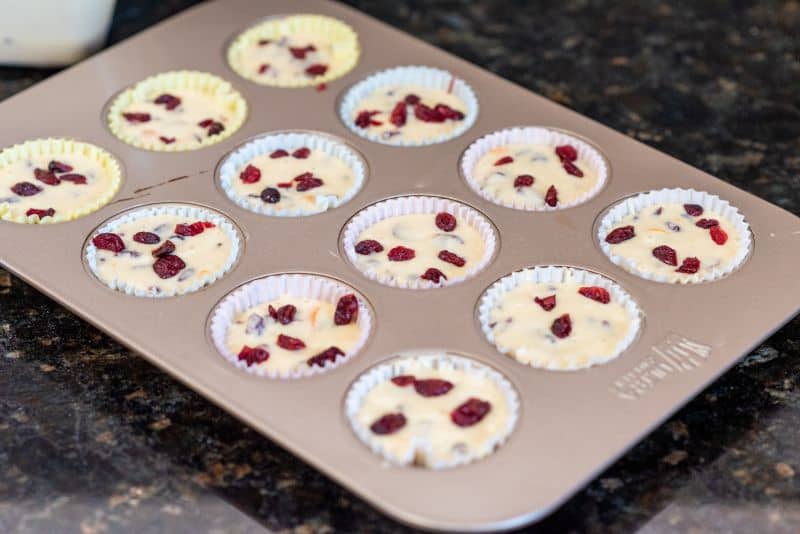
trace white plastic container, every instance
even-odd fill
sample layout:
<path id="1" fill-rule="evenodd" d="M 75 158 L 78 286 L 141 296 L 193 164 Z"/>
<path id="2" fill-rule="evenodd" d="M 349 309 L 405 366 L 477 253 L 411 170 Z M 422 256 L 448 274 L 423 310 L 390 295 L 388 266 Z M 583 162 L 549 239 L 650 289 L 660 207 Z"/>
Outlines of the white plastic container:
<path id="1" fill-rule="evenodd" d="M 115 0 L 0 0 L 0 65 L 62 66 L 76 62 L 100 48 L 105 43 L 114 10 Z"/>

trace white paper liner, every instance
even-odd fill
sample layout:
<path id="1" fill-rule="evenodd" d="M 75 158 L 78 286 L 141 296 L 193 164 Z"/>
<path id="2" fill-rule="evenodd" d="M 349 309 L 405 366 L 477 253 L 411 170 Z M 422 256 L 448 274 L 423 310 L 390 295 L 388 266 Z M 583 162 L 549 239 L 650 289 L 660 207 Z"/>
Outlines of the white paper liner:
<path id="1" fill-rule="evenodd" d="M 408 196 L 389 199 L 372 205 L 357 213 L 347 224 L 342 234 L 342 245 L 348 258 L 353 265 L 368 278 L 385 285 L 409 289 L 428 289 L 442 287 L 461 282 L 474 276 L 486 267 L 494 255 L 497 245 L 497 236 L 491 222 L 483 215 L 476 210 L 463 204 L 440 197 L 420 196 Z M 464 270 L 463 274 L 444 280 L 437 284 L 427 280 L 421 279 L 410 281 L 406 279 L 398 280 L 391 276 L 379 275 L 371 270 L 364 271 L 357 264 L 358 256 L 355 251 L 355 246 L 361 233 L 368 228 L 385 219 L 392 217 L 411 214 L 435 214 L 443 211 L 451 213 L 460 222 L 464 222 L 477 230 L 483 238 L 485 246 L 484 253 L 481 259 Z"/>
<path id="2" fill-rule="evenodd" d="M 421 454 L 425 460 L 425 467 L 438 470 L 467 464 L 490 455 L 505 442 L 513 431 L 518 419 L 520 404 L 518 395 L 514 387 L 501 373 L 486 365 L 469 358 L 454 355 L 441 351 L 427 351 L 416 353 L 403 353 L 390 361 L 376 366 L 361 375 L 350 388 L 345 399 L 345 413 L 353 430 L 360 440 L 376 454 L 382 457 L 390 463 L 408 466 L 417 462 Z M 364 398 L 372 389 L 396 376 L 412 373 L 413 365 L 419 365 L 432 369 L 452 369 L 482 376 L 496 384 L 505 395 L 508 413 L 508 419 L 505 429 L 490 440 L 480 449 L 457 457 L 452 461 L 437 461 L 430 456 L 430 444 L 422 438 L 414 440 L 405 455 L 399 458 L 390 454 L 382 444 L 381 440 L 375 438 L 369 428 L 360 424 L 357 417 Z"/>
<path id="3" fill-rule="evenodd" d="M 715 195 L 692 189 L 666 188 L 636 195 L 623 200 L 611 208 L 603 217 L 598 225 L 597 238 L 601 248 L 611 261 L 629 272 L 645 279 L 663 283 L 676 283 L 687 284 L 713 281 L 725 277 L 740 267 L 749 256 L 753 245 L 752 236 L 749 225 L 735 206 Z M 649 206 L 661 205 L 669 203 L 697 204 L 708 210 L 718 212 L 728 223 L 732 225 L 741 237 L 742 245 L 731 263 L 723 268 L 716 267 L 693 274 L 673 273 L 669 276 L 663 273 L 654 273 L 638 267 L 635 260 L 615 254 L 613 245 L 608 244 L 605 240 L 606 235 L 618 225 L 625 216 L 639 212 Z"/>
<path id="4" fill-rule="evenodd" d="M 606 161 L 599 151 L 587 143 L 575 137 L 563 132 L 542 127 L 513 127 L 493 132 L 474 141 L 463 154 L 460 163 L 461 172 L 469 186 L 478 194 L 485 199 L 496 204 L 515 209 L 530 211 L 554 211 L 573 207 L 586 202 L 595 196 L 605 185 L 608 179 L 609 169 Z M 576 148 L 579 158 L 585 161 L 597 173 L 597 182 L 593 188 L 571 202 L 559 202 L 556 206 L 552 207 L 544 203 L 538 204 L 529 199 L 524 199 L 514 202 L 501 201 L 480 186 L 473 172 L 480 158 L 493 149 L 514 144 L 529 144 L 548 145 L 553 147 L 568 144 Z"/>
<path id="5" fill-rule="evenodd" d="M 211 284 L 226 274 L 238 260 L 240 252 L 240 234 L 231 221 L 214 211 L 197 206 L 174 204 L 159 204 L 142 207 L 112 218 L 92 233 L 86 244 L 85 253 L 86 263 L 97 279 L 112 289 L 134 296 L 155 298 L 170 297 L 191 293 Z M 210 221 L 223 231 L 231 243 L 231 250 L 226 262 L 220 270 L 209 274 L 187 286 L 176 290 L 156 292 L 134 287 L 125 280 L 117 278 L 110 280 L 104 280 L 97 271 L 97 250 L 93 243 L 91 238 L 101 233 L 114 232 L 120 225 L 145 218 L 158 216 L 163 214 L 184 217 L 189 223 L 199 220 Z"/>
<path id="6" fill-rule="evenodd" d="M 219 172 L 220 185 L 228 197 L 240 207 L 256 213 L 272 216 L 293 217 L 313 215 L 341 206 L 353 198 L 361 189 L 366 176 L 366 169 L 362 158 L 353 150 L 344 144 L 322 135 L 291 132 L 284 133 L 268 134 L 251 141 L 232 152 L 224 161 Z M 238 179 L 241 168 L 254 158 L 278 149 L 290 151 L 306 146 L 312 150 L 320 150 L 339 159 L 352 170 L 355 178 L 354 186 L 341 198 L 330 195 L 317 195 L 317 202 L 313 209 L 278 210 L 272 205 L 252 197 L 239 195 L 233 188 L 234 180 Z"/>
<path id="7" fill-rule="evenodd" d="M 472 88 L 463 80 L 444 70 L 425 66 L 404 66 L 389 69 L 376 73 L 356 84 L 347 92 L 341 102 L 339 112 L 341 120 L 354 133 L 373 142 L 396 146 L 425 146 L 444 142 L 456 138 L 472 127 L 477 118 L 479 107 L 477 98 Z M 355 126 L 352 115 L 362 100 L 381 87 L 400 84 L 417 85 L 447 91 L 452 84 L 452 94 L 460 98 L 467 108 L 465 116 L 451 132 L 424 140 L 405 140 L 398 136 L 387 138 L 363 128 Z"/>
<path id="8" fill-rule="evenodd" d="M 516 348 L 499 345 L 490 326 L 491 321 L 490 312 L 505 293 L 524 283 L 537 283 L 558 284 L 568 280 L 581 285 L 598 286 L 606 289 L 611 295 L 612 300 L 622 305 L 629 314 L 630 322 L 629 331 L 610 354 L 599 354 L 590 356 L 585 364 L 575 362 L 555 361 L 541 356 L 529 362 L 519 362 L 538 368 L 559 371 L 568 371 L 582 369 L 607 362 L 616 358 L 628 348 L 636 338 L 641 327 L 642 313 L 638 305 L 629 294 L 618 285 L 604 276 L 586 270 L 568 267 L 550 266 L 536 266 L 511 273 L 497 281 L 485 291 L 480 300 L 478 310 L 478 317 L 482 331 L 489 342 L 495 346 L 498 351 L 516 360 L 512 352 Z M 525 356 L 531 356 L 524 348 L 515 352 Z"/>
<path id="9" fill-rule="evenodd" d="M 368 339 L 372 329 L 372 315 L 362 295 L 352 288 L 340 282 L 323 276 L 298 274 L 282 274 L 267 276 L 247 283 L 225 296 L 213 309 L 209 323 L 211 339 L 220 354 L 238 369 L 258 376 L 276 379 L 293 379 L 311 376 L 328 371 L 349 361 L 362 349 Z M 270 369 L 261 365 L 248 365 L 227 348 L 226 340 L 228 329 L 233 322 L 236 315 L 257 305 L 275 300 L 288 294 L 293 297 L 314 299 L 329 302 L 335 305 L 341 297 L 347 294 L 355 294 L 359 303 L 359 309 L 356 321 L 360 331 L 360 336 L 354 345 L 346 354 L 326 363 L 322 366 L 308 366 L 288 371 Z"/>

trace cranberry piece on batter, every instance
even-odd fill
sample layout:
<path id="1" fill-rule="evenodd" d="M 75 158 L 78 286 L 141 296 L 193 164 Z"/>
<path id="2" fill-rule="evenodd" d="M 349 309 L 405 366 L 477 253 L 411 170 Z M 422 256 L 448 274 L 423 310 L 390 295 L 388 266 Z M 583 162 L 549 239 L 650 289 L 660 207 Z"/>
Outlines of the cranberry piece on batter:
<path id="1" fill-rule="evenodd" d="M 677 265 L 677 255 L 676 251 L 672 248 L 665 245 L 660 245 L 662 246 L 655 247 L 652 252 L 653 256 L 668 265 L 675 266 Z"/>
<path id="2" fill-rule="evenodd" d="M 687 214 L 691 216 L 696 217 L 702 215 L 704 211 L 702 206 L 695 204 L 684 204 L 684 208 Z"/>
<path id="3" fill-rule="evenodd" d="M 262 348 L 257 347 L 253 348 L 245 345 L 238 354 L 238 359 L 247 363 L 248 367 L 254 364 L 261 363 L 267 361 L 270 355 L 267 351 Z"/>
<path id="4" fill-rule="evenodd" d="M 571 319 L 569 314 L 564 314 L 554 320 L 551 326 L 551 331 L 556 337 L 564 339 L 570 335 L 572 326 Z"/>
<path id="5" fill-rule="evenodd" d="M 139 243 L 146 244 L 155 244 L 160 242 L 160 238 L 157 234 L 150 232 L 143 231 L 134 233 L 133 240 Z"/>
<path id="6" fill-rule="evenodd" d="M 496 161 L 493 166 L 500 166 L 512 163 L 514 160 L 514 158 L 510 156 L 504 156 Z"/>
<path id="7" fill-rule="evenodd" d="M 122 114 L 125 119 L 129 122 L 134 123 L 141 123 L 148 122 L 152 119 L 149 113 L 129 112 Z"/>
<path id="8" fill-rule="evenodd" d="M 556 295 L 551 295 L 543 298 L 537 297 L 534 298 L 534 302 L 541 306 L 543 310 L 548 311 L 552 310 L 556 305 Z"/>
<path id="9" fill-rule="evenodd" d="M 154 101 L 155 104 L 164 104 L 167 110 L 173 110 L 178 107 L 181 103 L 181 99 L 173 95 L 165 93 L 157 97 Z"/>
<path id="10" fill-rule="evenodd" d="M 458 267 L 463 267 L 467 261 L 465 259 L 452 252 L 445 250 L 443 250 L 438 253 L 438 258 L 443 261 L 454 265 Z"/>
<path id="11" fill-rule="evenodd" d="M 15 184 L 10 188 L 12 192 L 19 196 L 26 197 L 32 196 L 41 192 L 42 190 L 41 188 L 29 182 L 20 182 Z"/>
<path id="12" fill-rule="evenodd" d="M 363 128 L 367 128 L 370 126 L 378 126 L 382 125 L 382 122 L 372 119 L 373 116 L 379 114 L 381 111 L 365 111 L 360 111 L 355 120 L 356 126 Z"/>
<path id="13" fill-rule="evenodd" d="M 683 259 L 681 266 L 675 271 L 678 272 L 688 274 L 693 274 L 697 273 L 700 267 L 700 260 L 695 257 L 688 257 Z"/>
<path id="14" fill-rule="evenodd" d="M 576 148 L 571 145 L 563 145 L 555 147 L 555 151 L 557 155 L 562 162 L 567 161 L 572 162 L 576 161 L 578 156 Z"/>
<path id="15" fill-rule="evenodd" d="M 718 245 L 723 245 L 728 241 L 728 236 L 726 232 L 719 226 L 714 226 L 710 228 L 710 234 L 713 241 Z"/>
<path id="16" fill-rule="evenodd" d="M 599 302 L 603 304 L 608 304 L 610 301 L 610 295 L 608 291 L 604 288 L 597 286 L 588 286 L 579 288 L 578 292 L 583 296 L 595 301 Z"/>
<path id="17" fill-rule="evenodd" d="M 118 235 L 113 233 L 101 233 L 93 238 L 92 242 L 96 248 L 106 250 L 117 253 L 125 249 L 124 243 Z"/>
<path id="18" fill-rule="evenodd" d="M 424 379 L 422 380 L 415 380 L 414 385 L 415 391 L 419 394 L 425 397 L 430 397 L 443 395 L 449 392 L 454 387 L 452 383 L 448 381 L 440 379 Z"/>
<path id="19" fill-rule="evenodd" d="M 244 184 L 251 184 L 260 181 L 261 176 L 261 172 L 259 168 L 253 165 L 248 164 L 246 168 L 240 173 L 240 178 Z"/>
<path id="20" fill-rule="evenodd" d="M 415 258 L 415 250 L 402 246 L 398 246 L 391 249 L 388 253 L 388 259 L 391 261 L 407 261 L 411 260 Z"/>
<path id="21" fill-rule="evenodd" d="M 468 427 L 476 424 L 482 420 L 491 410 L 491 405 L 489 402 L 473 397 L 466 401 L 452 411 L 450 415 L 453 423 L 460 427 Z"/>
<path id="22" fill-rule="evenodd" d="M 440 283 L 442 278 L 446 280 L 447 276 L 439 270 L 435 268 L 429 268 L 419 277 L 422 279 L 428 280 L 436 284 Z"/>
<path id="23" fill-rule="evenodd" d="M 342 350 L 335 346 L 331 346 L 318 354 L 306 361 L 309 366 L 316 366 L 323 367 L 328 362 L 335 362 L 337 357 L 346 355 Z"/>
<path id="24" fill-rule="evenodd" d="M 557 191 L 554 185 L 551 185 L 546 192 L 545 199 L 545 203 L 551 207 L 555 207 L 558 202 Z"/>
<path id="25" fill-rule="evenodd" d="M 634 227 L 629 225 L 616 228 L 607 234 L 605 241 L 610 244 L 617 244 L 628 240 L 635 237 Z"/>
<path id="26" fill-rule="evenodd" d="M 83 185 L 87 184 L 87 179 L 84 175 L 75 173 L 70 173 L 66 174 L 63 174 L 59 177 L 61 181 L 65 181 L 70 182 L 76 185 Z"/>
<path id="27" fill-rule="evenodd" d="M 31 216 L 36 215 L 41 219 L 45 217 L 52 217 L 55 215 L 55 211 L 52 207 L 44 210 L 42 209 L 31 208 L 26 211 L 26 216 Z"/>
<path id="28" fill-rule="evenodd" d="M 351 323 L 357 319 L 359 306 L 357 298 L 354 294 L 345 294 L 338 300 L 334 316 L 334 323 L 337 325 L 346 325 Z"/>
<path id="29" fill-rule="evenodd" d="M 170 254 L 165 254 L 167 255 L 160 256 L 153 265 L 153 269 L 158 276 L 163 279 L 167 279 L 177 275 L 180 271 L 186 267 L 186 265 L 180 257 Z"/>
<path id="30" fill-rule="evenodd" d="M 167 239 L 165 242 L 151 252 L 154 257 L 159 257 L 171 254 L 175 251 L 175 246 L 173 242 Z"/>
<path id="31" fill-rule="evenodd" d="M 436 216 L 435 223 L 437 227 L 443 231 L 447 232 L 451 232 L 456 228 L 457 222 L 456 218 L 452 214 L 445 212 L 439 212 Z"/>
<path id="32" fill-rule="evenodd" d="M 390 116 L 390 122 L 397 127 L 401 127 L 405 125 L 407 120 L 407 107 L 405 102 L 398 102 L 393 109 Z"/>
<path id="33" fill-rule="evenodd" d="M 279 334 L 276 342 L 278 346 L 286 350 L 293 351 L 300 350 L 306 347 L 305 343 L 300 339 L 289 336 L 283 334 Z"/>
<path id="34" fill-rule="evenodd" d="M 67 173 L 72 171 L 73 167 L 69 165 L 55 160 L 51 160 L 48 165 L 48 170 L 52 172 L 59 173 Z"/>
<path id="35" fill-rule="evenodd" d="M 398 431 L 406 425 L 406 417 L 401 413 L 391 413 L 384 415 L 371 424 L 370 428 L 373 433 L 380 435 L 386 435 L 394 433 Z"/>
<path id="36" fill-rule="evenodd" d="M 410 385 L 414 383 L 416 379 L 413 375 L 398 375 L 391 379 L 392 383 L 400 387 L 404 387 Z"/>
<path id="37" fill-rule="evenodd" d="M 34 171 L 34 175 L 36 179 L 46 184 L 55 186 L 60 184 L 60 180 L 55 173 L 47 170 L 36 168 Z"/>
<path id="38" fill-rule="evenodd" d="M 529 187 L 533 185 L 535 180 L 533 176 L 529 175 L 520 175 L 515 178 L 514 184 L 514 188 Z"/>
<path id="39" fill-rule="evenodd" d="M 373 253 L 377 253 L 382 252 L 385 248 L 376 240 L 369 239 L 358 242 L 355 246 L 355 253 L 362 255 L 369 255 Z"/>

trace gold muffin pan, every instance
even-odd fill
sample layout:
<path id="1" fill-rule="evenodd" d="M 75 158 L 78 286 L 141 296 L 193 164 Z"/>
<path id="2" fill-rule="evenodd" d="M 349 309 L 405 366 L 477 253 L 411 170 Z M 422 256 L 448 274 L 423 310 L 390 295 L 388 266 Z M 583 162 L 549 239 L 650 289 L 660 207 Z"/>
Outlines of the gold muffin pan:
<path id="1" fill-rule="evenodd" d="M 749 194 L 343 5 L 309 0 L 218 0 L 190 9 L 0 104 L 0 120 L 15 127 L 0 130 L 2 148 L 36 137 L 70 137 L 96 144 L 119 158 L 126 177 L 115 200 L 98 211 L 67 223 L 43 225 L 0 223 L 0 262 L 4 267 L 396 519 L 412 525 L 441 530 L 503 530 L 536 521 L 557 507 L 689 399 L 798 312 L 800 289 L 795 272 L 800 256 L 800 219 Z M 388 466 L 357 439 L 344 416 L 343 401 L 350 385 L 365 371 L 401 352 L 438 348 L 478 360 L 505 375 L 520 395 L 519 420 L 509 439 L 492 456 L 448 471 Z M 647 318 L 631 347 L 610 363 L 575 372 L 548 372 L 524 366 L 497 352 L 478 328 L 474 309 L 484 290 L 503 275 L 533 265 L 566 265 L 595 271 L 615 281 L 633 297 Z M 364 295 L 374 313 L 372 336 L 357 356 L 328 372 L 297 380 L 273 380 L 242 372 L 219 355 L 208 338 L 207 319 L 216 302 L 246 281 L 292 271 L 336 278 Z M 665 187 L 695 188 L 717 195 L 736 205 L 750 223 L 755 245 L 747 263 L 729 276 L 716 282 L 683 286 L 649 282 L 612 265 L 594 242 L 595 218 L 609 206 L 628 195 Z M 236 267 L 204 290 L 169 299 L 133 298 L 106 288 L 83 269 L 83 243 L 102 222 L 133 207 L 155 203 L 189 203 L 209 207 L 228 217 L 242 230 L 244 245 Z M 493 223 L 499 235 L 496 256 L 482 271 L 462 283 L 438 289 L 413 291 L 384 286 L 361 275 L 339 250 L 340 231 L 353 214 L 383 199 L 410 194 L 446 197 L 475 208 Z M 326 132 L 354 146 L 368 163 L 368 177 L 358 195 L 337 209 L 302 218 L 265 217 L 240 208 L 225 197 L 215 182 L 215 168 L 225 155 L 246 140 L 266 132 L 298 129 Z M 459 175 L 459 157 L 471 142 L 487 133 L 521 124 L 567 130 L 597 147 L 611 164 L 609 180 L 593 199 L 570 209 L 540 213 L 505 208 L 479 197 Z M 229 138 L 200 150 L 178 153 L 148 152 L 123 143 L 107 130 L 103 108 L 115 93 L 155 73 L 180 69 L 201 70 L 227 79 L 248 102 L 248 119 Z M 346 89 L 373 72 L 396 66 L 421 64 L 445 69 L 468 82 L 481 104 L 476 123 L 461 137 L 429 147 L 402 148 L 372 143 L 352 133 L 338 118 L 337 100 Z M 239 78 L 225 62 L 225 46 L 238 31 L 273 14 L 317 13 L 343 20 L 357 31 L 363 52 L 356 68 L 323 90 L 268 88 Z"/>

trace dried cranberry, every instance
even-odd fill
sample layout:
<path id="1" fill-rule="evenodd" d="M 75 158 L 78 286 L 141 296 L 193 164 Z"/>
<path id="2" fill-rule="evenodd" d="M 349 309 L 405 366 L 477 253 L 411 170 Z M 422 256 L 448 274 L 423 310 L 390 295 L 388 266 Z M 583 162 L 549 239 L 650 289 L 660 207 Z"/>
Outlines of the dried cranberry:
<path id="1" fill-rule="evenodd" d="M 443 231 L 447 232 L 451 232 L 456 228 L 457 222 L 456 218 L 452 214 L 445 212 L 440 212 L 436 214 L 435 222 L 436 226 Z"/>
<path id="2" fill-rule="evenodd" d="M 278 346 L 286 350 L 293 351 L 304 349 L 306 346 L 304 342 L 300 339 L 289 336 L 283 334 L 279 334 L 276 342 Z"/>
<path id="3" fill-rule="evenodd" d="M 249 163 L 246 168 L 240 173 L 240 178 L 243 183 L 250 184 L 255 183 L 259 181 L 261 177 L 261 172 L 259 168 Z"/>
<path id="4" fill-rule="evenodd" d="M 138 243 L 147 244 L 155 244 L 160 242 L 160 238 L 157 234 L 150 232 L 138 232 L 134 235 L 132 239 Z"/>
<path id="5" fill-rule="evenodd" d="M 208 127 L 207 133 L 208 137 L 220 134 L 225 128 L 223 124 L 219 122 L 213 122 L 209 128 Z"/>
<path id="6" fill-rule="evenodd" d="M 177 138 L 173 137 L 170 137 L 160 136 L 159 139 L 162 143 L 167 144 L 171 144 L 175 142 Z"/>
<path id="7" fill-rule="evenodd" d="M 421 101 L 420 97 L 415 94 L 407 94 L 404 99 L 405 102 L 409 105 L 415 105 Z"/>
<path id="8" fill-rule="evenodd" d="M 446 250 L 443 250 L 438 253 L 438 258 L 443 261 L 454 265 L 458 267 L 463 267 L 467 261 L 463 258 L 454 253 Z"/>
<path id="9" fill-rule="evenodd" d="M 261 39 L 258 41 L 258 45 L 260 46 L 264 46 L 268 45 L 271 41 L 272 40 L 266 39 Z"/>
<path id="10" fill-rule="evenodd" d="M 246 362 L 248 366 L 267 361 L 270 355 L 267 351 L 260 347 L 252 348 L 246 345 L 245 345 L 238 354 L 238 360 Z"/>
<path id="11" fill-rule="evenodd" d="M 499 166 L 512 163 L 515 159 L 511 156 L 505 156 L 495 161 L 494 166 Z"/>
<path id="12" fill-rule="evenodd" d="M 415 258 L 415 250 L 402 246 L 398 246 L 391 249 L 388 253 L 388 259 L 391 261 L 407 261 L 411 260 Z"/>
<path id="13" fill-rule="evenodd" d="M 266 187 L 260 194 L 260 199 L 266 203 L 274 204 L 279 202 L 281 198 L 280 192 L 276 188 L 270 187 Z"/>
<path id="14" fill-rule="evenodd" d="M 283 325 L 287 325 L 293 322 L 297 310 L 295 306 L 290 304 L 279 307 L 276 311 L 270 304 L 269 309 L 269 313 L 272 318 L 278 322 Z"/>
<path id="15" fill-rule="evenodd" d="M 289 155 L 289 153 L 285 150 L 281 149 L 277 149 L 271 153 L 269 157 L 272 159 L 275 159 L 285 157 Z"/>
<path id="16" fill-rule="evenodd" d="M 702 215 L 704 211 L 702 206 L 695 204 L 684 204 L 684 208 L 687 214 L 691 216 L 696 217 Z"/>
<path id="17" fill-rule="evenodd" d="M 398 431 L 406 425 L 406 417 L 401 413 L 391 413 L 384 415 L 371 424 L 370 429 L 373 433 L 380 435 L 385 435 L 392 434 Z"/>
<path id="18" fill-rule="evenodd" d="M 171 254 L 175 251 L 175 246 L 173 242 L 167 239 L 165 242 L 151 252 L 154 257 L 159 257 Z"/>
<path id="19" fill-rule="evenodd" d="M 718 220 L 714 219 L 708 219 L 702 218 L 704 219 L 701 219 L 696 222 L 696 226 L 697 226 L 704 229 L 708 229 L 715 226 L 718 226 L 719 224 Z"/>
<path id="20" fill-rule="evenodd" d="M 308 158 L 311 152 L 311 150 L 307 147 L 302 147 L 292 152 L 292 157 L 299 159 L 304 159 Z"/>
<path id="21" fill-rule="evenodd" d="M 259 74 L 263 74 L 267 72 L 271 65 L 264 63 L 259 66 L 258 71 Z"/>
<path id="22" fill-rule="evenodd" d="M 310 366 L 318 366 L 323 367 L 328 362 L 335 362 L 336 358 L 340 356 L 344 356 L 344 352 L 336 346 L 332 346 L 307 360 L 307 364 Z"/>
<path id="23" fill-rule="evenodd" d="M 33 208 L 31 208 L 26 211 L 26 216 L 32 216 L 36 215 L 41 219 L 45 217 L 50 217 L 54 216 L 55 212 L 54 208 L 49 208 L 45 210 Z"/>
<path id="24" fill-rule="evenodd" d="M 95 247 L 99 249 L 108 250 L 117 253 L 125 249 L 123 241 L 119 236 L 113 233 L 101 233 L 93 238 L 92 242 Z"/>
<path id="25" fill-rule="evenodd" d="M 414 383 L 416 379 L 413 375 L 399 375 L 392 378 L 391 382 L 400 387 L 404 387 L 410 385 Z"/>
<path id="26" fill-rule="evenodd" d="M 346 294 L 339 298 L 334 315 L 334 323 L 337 325 L 346 325 L 351 323 L 357 319 L 359 308 L 358 300 L 354 294 Z"/>
<path id="27" fill-rule="evenodd" d="M 678 272 L 688 274 L 696 274 L 700 267 L 700 262 L 698 258 L 694 257 L 686 257 L 683 261 L 680 267 L 675 271 Z"/>
<path id="28" fill-rule="evenodd" d="M 584 173 L 573 163 L 569 161 L 563 161 L 562 164 L 563 167 L 568 174 L 578 177 L 583 177 Z"/>
<path id="29" fill-rule="evenodd" d="M 435 268 L 428 268 L 419 278 L 430 281 L 436 284 L 440 283 L 442 278 L 447 280 L 447 276 L 439 270 Z"/>
<path id="30" fill-rule="evenodd" d="M 564 314 L 554 320 L 551 326 L 551 331 L 556 337 L 561 338 L 565 338 L 570 335 L 571 331 L 571 319 L 569 314 Z"/>
<path id="31" fill-rule="evenodd" d="M 373 116 L 379 114 L 381 111 L 365 111 L 358 112 L 355 122 L 356 126 L 363 128 L 367 128 L 370 126 L 379 126 L 383 124 L 379 121 L 372 119 Z"/>
<path id="32" fill-rule="evenodd" d="M 610 295 L 608 291 L 604 288 L 597 286 L 587 286 L 579 288 L 578 292 L 583 296 L 595 301 L 599 302 L 603 304 L 608 304 L 610 301 Z"/>
<path id="33" fill-rule="evenodd" d="M 558 200 L 557 191 L 554 185 L 551 185 L 546 192 L 545 198 L 545 202 L 548 206 L 553 207 L 557 206 Z"/>
<path id="34" fill-rule="evenodd" d="M 515 178 L 514 185 L 515 188 L 525 187 L 529 187 L 533 185 L 535 180 L 533 176 L 529 175 L 520 175 Z"/>
<path id="35" fill-rule="evenodd" d="M 29 182 L 20 182 L 11 186 L 10 190 L 14 193 L 19 196 L 26 197 L 32 196 L 41 192 L 42 190 L 41 188 Z"/>
<path id="36" fill-rule="evenodd" d="M 322 186 L 324 183 L 321 179 L 314 177 L 305 177 L 300 179 L 296 178 L 297 182 L 296 190 L 299 192 L 307 191 L 307 190 Z"/>
<path id="37" fill-rule="evenodd" d="M 84 175 L 75 173 L 67 173 L 69 174 L 64 174 L 59 177 L 61 181 L 65 181 L 70 182 L 76 185 L 84 185 L 87 183 L 87 179 Z"/>
<path id="38" fill-rule="evenodd" d="M 713 241 L 718 245 L 723 245 L 728 241 L 728 236 L 726 232 L 719 226 L 714 226 L 710 228 L 710 234 Z"/>
<path id="39" fill-rule="evenodd" d="M 419 394 L 425 397 L 441 396 L 449 392 L 453 388 L 453 384 L 448 381 L 440 379 L 425 379 L 421 380 L 415 380 L 414 385 L 415 391 Z"/>
<path id="40" fill-rule="evenodd" d="M 51 160 L 48 165 L 48 170 L 52 172 L 59 173 L 67 173 L 72 171 L 73 167 L 67 164 L 55 160 Z"/>
<path id="41" fill-rule="evenodd" d="M 313 64 L 305 69 L 305 73 L 310 76 L 320 76 L 325 74 L 328 70 L 328 66 L 323 64 Z"/>
<path id="42" fill-rule="evenodd" d="M 158 276 L 163 279 L 167 279 L 177 275 L 180 271 L 186 267 L 186 265 L 180 257 L 171 254 L 167 254 L 162 256 L 158 257 L 153 266 L 153 269 Z"/>
<path id="43" fill-rule="evenodd" d="M 211 126 L 215 121 L 211 118 L 207 118 L 199 122 L 198 125 L 202 128 L 207 128 Z"/>
<path id="44" fill-rule="evenodd" d="M 276 184 L 278 188 L 281 188 L 288 189 L 292 187 L 293 187 L 294 183 L 292 182 L 280 182 Z"/>
<path id="45" fill-rule="evenodd" d="M 677 264 L 677 255 L 676 251 L 672 248 L 666 245 L 662 245 L 652 249 L 652 255 L 667 265 L 676 266 Z"/>
<path id="46" fill-rule="evenodd" d="M 610 244 L 617 244 L 628 240 L 635 237 L 634 227 L 629 225 L 630 226 L 625 226 L 619 227 L 609 232 L 605 238 L 605 241 Z"/>
<path id="47" fill-rule="evenodd" d="M 446 121 L 448 119 L 453 120 L 463 120 L 465 116 L 462 112 L 454 109 L 447 105 L 439 103 L 434 107 L 434 111 L 438 113 L 443 116 Z"/>
<path id="48" fill-rule="evenodd" d="M 570 145 L 563 145 L 555 147 L 555 151 L 557 155 L 562 162 L 567 161 L 573 162 L 576 161 L 578 156 L 576 148 Z"/>
<path id="49" fill-rule="evenodd" d="M 305 59 L 306 53 L 316 51 L 316 47 L 313 45 L 308 45 L 305 47 L 289 47 L 289 50 L 293 57 L 300 59 Z"/>
<path id="50" fill-rule="evenodd" d="M 47 170 L 36 168 L 34 171 L 34 175 L 36 179 L 48 185 L 60 185 L 60 180 L 55 173 Z"/>
<path id="51" fill-rule="evenodd" d="M 134 123 L 141 123 L 148 122 L 152 119 L 149 113 L 129 112 L 122 114 L 125 119 L 129 122 Z"/>
<path id="52" fill-rule="evenodd" d="M 361 255 L 369 255 L 373 253 L 377 253 L 381 252 L 385 249 L 378 241 L 370 239 L 359 241 L 355 246 L 355 252 Z"/>
<path id="53" fill-rule="evenodd" d="M 453 423 L 460 427 L 466 427 L 471 426 L 481 421 L 491 410 L 491 405 L 489 402 L 473 397 L 466 401 L 452 411 L 450 415 Z"/>
<path id="54" fill-rule="evenodd" d="M 402 127 L 406 124 L 407 116 L 407 107 L 405 102 L 398 102 L 393 109 L 390 116 L 390 122 L 394 125 L 398 127 Z"/>
<path id="55" fill-rule="evenodd" d="M 414 113 L 415 117 L 421 121 L 426 122 L 444 122 L 445 118 L 440 112 L 421 103 L 417 103 L 414 107 Z"/>
<path id="56" fill-rule="evenodd" d="M 154 101 L 155 104 L 164 104 L 167 110 L 173 110 L 181 104 L 181 99 L 173 95 L 165 93 L 157 97 Z"/>
<path id="57" fill-rule="evenodd" d="M 551 295 L 543 298 L 537 297 L 534 298 L 534 302 L 541 306 L 544 311 L 551 311 L 556 305 L 556 295 Z"/>
<path id="58" fill-rule="evenodd" d="M 174 230 L 175 234 L 186 237 L 194 236 L 204 232 L 207 227 L 202 221 L 198 221 L 190 224 L 177 224 Z"/>

